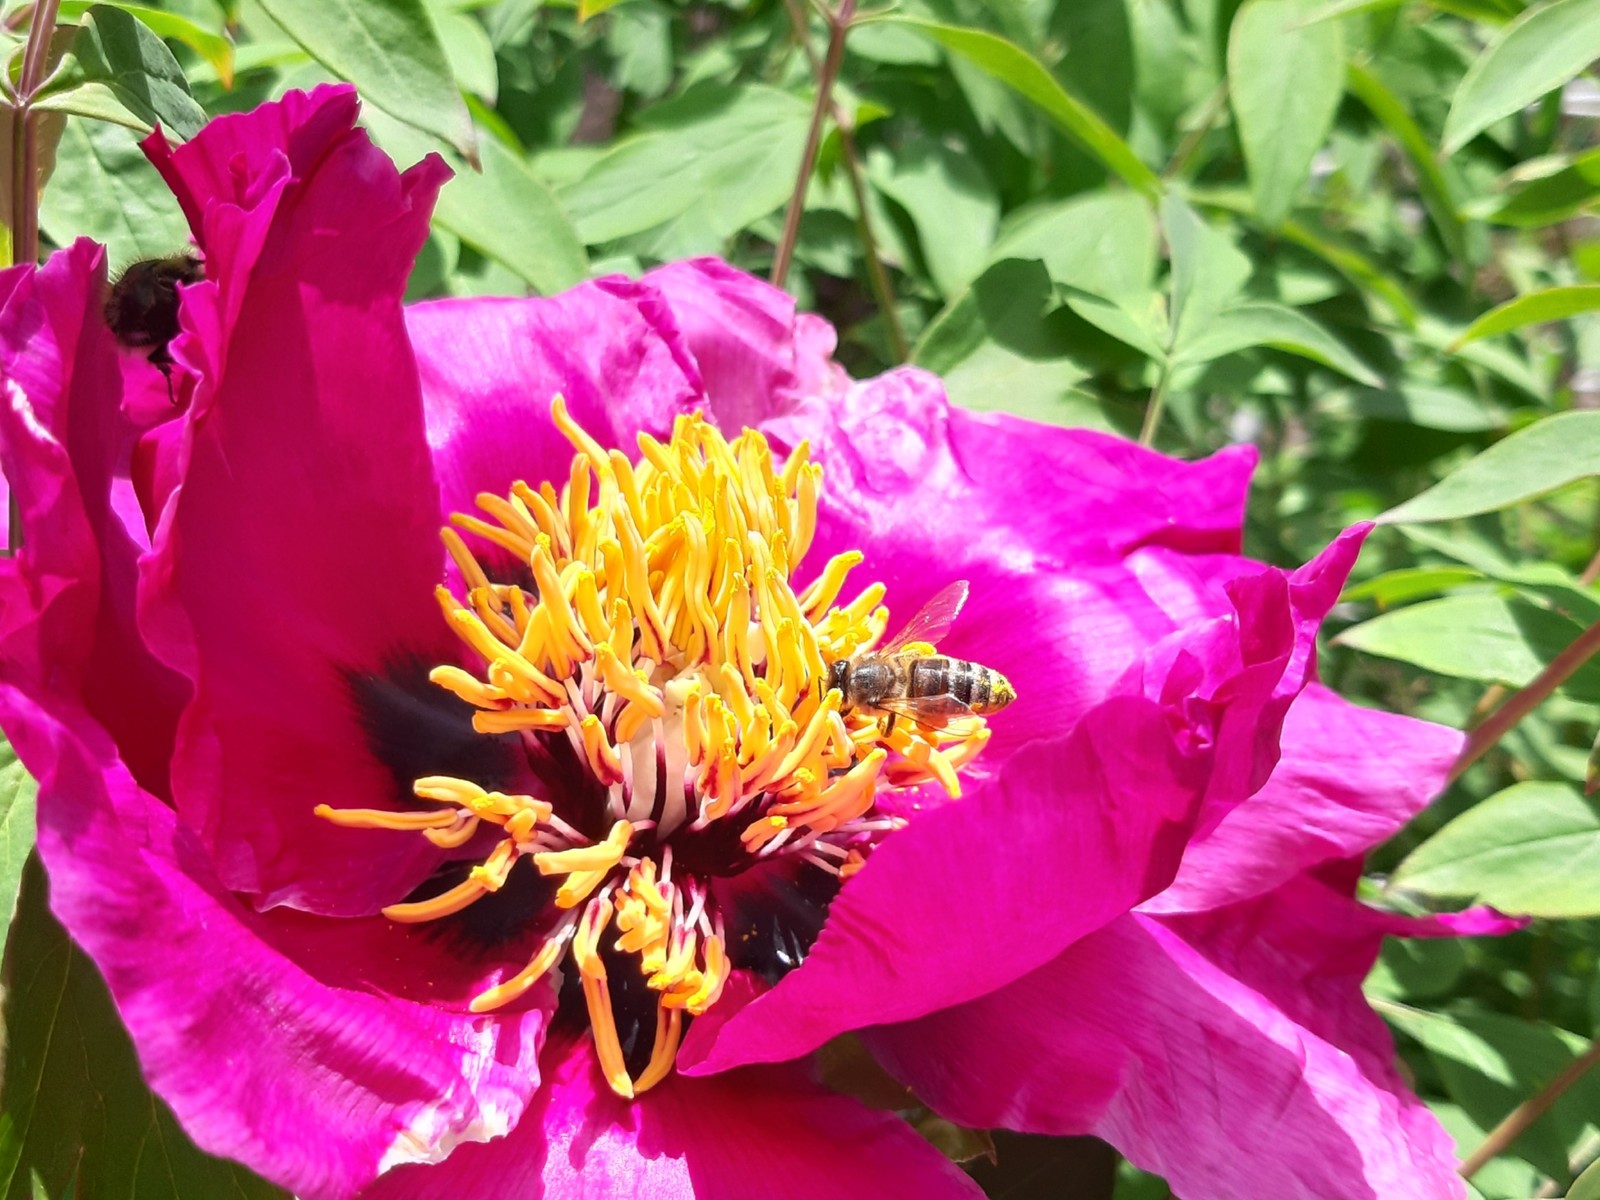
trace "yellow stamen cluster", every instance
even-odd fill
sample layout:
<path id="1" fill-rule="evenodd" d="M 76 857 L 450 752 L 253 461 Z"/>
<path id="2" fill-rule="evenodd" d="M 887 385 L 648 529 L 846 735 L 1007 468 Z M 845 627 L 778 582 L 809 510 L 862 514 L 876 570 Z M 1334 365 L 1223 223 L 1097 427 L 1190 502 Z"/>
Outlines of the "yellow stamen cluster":
<path id="1" fill-rule="evenodd" d="M 480 516 L 456 515 L 442 535 L 465 594 L 437 589 L 445 620 L 484 663 L 480 671 L 437 666 L 431 680 L 472 705 L 479 732 L 565 739 L 607 795 L 607 827 L 581 832 L 561 820 L 561 799 L 487 792 L 468 781 L 433 776 L 416 781 L 416 795 L 447 807 L 422 813 L 317 810 L 341 825 L 418 830 L 442 847 L 462 846 L 487 822 L 504 835 L 464 882 L 439 896 L 384 910 L 396 921 L 425 921 L 454 912 L 501 887 L 519 857 L 558 882 L 555 922 L 525 969 L 473 1000 L 474 1011 L 487 1011 L 520 997 L 569 953 L 582 981 L 600 1059 L 614 1090 L 632 1096 L 659 1081 L 671 1068 L 686 1014 L 701 1014 L 715 1002 L 729 975 L 725 930 L 703 884 L 671 865 L 674 840 L 731 820 L 749 863 L 785 850 L 847 879 L 865 861 L 858 832 L 869 827 L 877 787 L 937 783 L 956 796 L 958 770 L 981 749 L 989 734 L 980 717 L 929 729 L 907 721 L 886 728 L 876 714 L 848 711 L 838 690 L 827 690 L 828 664 L 871 648 L 886 632 L 885 587 L 875 583 L 844 604 L 836 603 L 860 552 L 838 554 L 798 593 L 789 583 L 815 536 L 821 473 L 804 444 L 780 464 L 762 435 L 748 429 L 731 442 L 697 414 L 679 418 L 667 443 L 640 434 L 638 461 L 598 445 L 556 398 L 552 418 L 577 451 L 564 486 L 514 484 L 508 496 L 479 495 Z M 648 1068 L 632 1080 L 623 1062 L 600 947 L 613 927 L 615 950 L 632 954 L 658 999 L 656 1041 Z M 477 535 L 525 564 L 532 586 L 492 582 L 457 530 Z"/>

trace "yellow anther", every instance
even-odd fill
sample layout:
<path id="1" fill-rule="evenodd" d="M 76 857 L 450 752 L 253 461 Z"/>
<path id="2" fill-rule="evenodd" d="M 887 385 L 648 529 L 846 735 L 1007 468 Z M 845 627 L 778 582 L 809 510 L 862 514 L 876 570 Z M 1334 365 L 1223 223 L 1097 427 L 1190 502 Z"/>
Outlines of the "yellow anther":
<path id="1" fill-rule="evenodd" d="M 592 714 L 583 718 L 580 728 L 586 759 L 592 773 L 604 786 L 610 786 L 621 782 L 623 778 L 620 755 L 607 739 L 603 724 L 597 716 Z"/>
<path id="2" fill-rule="evenodd" d="M 681 1039 L 683 1028 L 683 1015 L 681 1009 L 670 1009 L 663 1005 L 658 1005 L 657 1026 L 651 1059 L 638 1079 L 632 1083 L 632 1094 L 636 1096 L 652 1088 L 665 1079 L 672 1069 Z"/>
<path id="3" fill-rule="evenodd" d="M 620 860 L 632 835 L 632 826 L 627 820 L 618 820 L 613 826 L 606 840 L 598 844 L 559 851 L 546 851 L 533 854 L 534 864 L 542 875 L 566 874 L 567 878 L 557 891 L 556 904 L 562 908 L 573 908 L 589 896 L 603 881 Z"/>
<path id="4" fill-rule="evenodd" d="M 563 939 L 552 937 L 543 942 L 529 964 L 516 974 L 476 996 L 469 1004 L 470 1011 L 477 1013 L 493 1011 L 519 998 L 550 971 L 557 963 L 566 947 Z"/>
<path id="5" fill-rule="evenodd" d="M 798 602 L 808 621 L 815 623 L 825 614 L 837 598 L 850 571 L 864 562 L 864 556 L 860 551 L 850 550 L 839 554 L 830 559 L 819 576 L 799 595 Z"/>
<path id="6" fill-rule="evenodd" d="M 526 559 L 531 550 L 531 542 L 508 529 L 476 517 L 466 514 L 456 513 L 451 516 L 451 522 L 459 528 L 469 531 L 505 549 L 520 561 Z"/>
<path id="7" fill-rule="evenodd" d="M 447 828 L 423 830 L 424 836 L 439 849 L 455 849 L 464 845 L 474 837 L 480 825 L 479 819 L 475 816 L 458 821 L 459 823 Z"/>
<path id="8" fill-rule="evenodd" d="M 439 533 L 448 553 L 460 572 L 465 585 L 469 590 L 489 586 L 489 581 L 477 560 L 471 553 L 463 540 L 454 528 L 444 526 Z"/>
<path id="9" fill-rule="evenodd" d="M 459 814 L 449 811 L 434 810 L 419 812 L 399 812 L 365 809 L 334 809 L 326 804 L 317 804 L 313 810 L 315 815 L 337 826 L 347 828 L 380 829 L 411 831 L 445 828 L 455 824 Z"/>
<path id="10" fill-rule="evenodd" d="M 608 643 L 600 643 L 595 647 L 596 667 L 609 690 L 642 707 L 648 717 L 655 718 L 664 715 L 665 707 L 659 691 L 650 685 L 647 674 L 624 664 Z"/>
<path id="11" fill-rule="evenodd" d="M 471 878 L 428 900 L 390 905 L 382 909 L 383 916 L 398 923 L 419 923 L 433 920 L 460 912 L 489 891 L 480 881 Z"/>
<path id="12" fill-rule="evenodd" d="M 480 508 L 499 522 L 507 531 L 530 546 L 541 531 L 524 505 L 519 512 L 518 506 L 506 498 L 492 493 L 484 492 L 476 495 L 475 501 Z"/>
<path id="13" fill-rule="evenodd" d="M 564 728 L 569 722 L 569 714 L 563 710 L 551 711 L 539 709 L 518 708 L 501 711 L 480 711 L 473 714 L 472 723 L 477 732 L 487 734 L 497 734 L 528 730 L 550 730 Z"/>
<path id="14" fill-rule="evenodd" d="M 501 689 L 483 681 L 463 670 L 453 666 L 439 666 L 432 669 L 429 674 L 430 681 L 476 707 L 485 708 L 496 708 L 505 706 L 509 701 L 508 695 Z"/>
<path id="15" fill-rule="evenodd" d="M 557 427 L 580 454 L 587 458 L 592 468 L 598 475 L 609 468 L 609 455 L 589 433 L 571 416 L 564 397 L 558 394 L 553 398 L 551 408 L 552 418 Z"/>
<path id="16" fill-rule="evenodd" d="M 506 840 L 496 845 L 484 863 L 474 866 L 469 873 L 469 881 L 477 884 L 489 892 L 496 892 L 503 886 L 516 859 L 517 853 L 514 841 Z"/>

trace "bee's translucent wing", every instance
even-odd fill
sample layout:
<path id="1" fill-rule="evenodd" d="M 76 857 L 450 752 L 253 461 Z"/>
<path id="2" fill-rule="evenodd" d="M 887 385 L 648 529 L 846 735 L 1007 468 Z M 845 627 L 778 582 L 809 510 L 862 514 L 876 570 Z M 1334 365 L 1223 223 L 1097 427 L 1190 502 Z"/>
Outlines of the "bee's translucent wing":
<path id="1" fill-rule="evenodd" d="M 939 696 L 917 699 L 906 697 L 885 697 L 873 706 L 885 712 L 893 713 L 919 725 L 933 727 L 938 727 L 948 722 L 976 715 L 970 707 L 952 694 L 947 693 Z"/>
<path id="2" fill-rule="evenodd" d="M 936 643 L 947 634 L 966 601 L 969 591 L 968 581 L 962 580 L 948 585 L 927 602 L 901 629 L 889 643 L 874 652 L 882 654 L 891 654 L 908 644 L 920 642 Z"/>

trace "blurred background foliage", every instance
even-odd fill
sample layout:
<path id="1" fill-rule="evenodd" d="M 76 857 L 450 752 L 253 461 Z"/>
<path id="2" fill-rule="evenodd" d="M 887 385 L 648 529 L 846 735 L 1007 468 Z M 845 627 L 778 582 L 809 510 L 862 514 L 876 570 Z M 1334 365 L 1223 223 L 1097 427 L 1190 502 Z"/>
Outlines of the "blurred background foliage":
<path id="1" fill-rule="evenodd" d="M 1136 436 L 1187 458 L 1243 441 L 1260 448 L 1246 550 L 1278 564 L 1301 563 L 1348 523 L 1390 513 L 1330 623 L 1323 677 L 1353 699 L 1471 728 L 1600 620 L 1600 157 L 1600 0 L 924 0 L 842 11 L 804 1 L 190 0 L 95 6 L 62 0 L 49 73 L 36 99 L 46 180 L 39 222 L 46 249 L 84 233 L 108 243 L 116 266 L 184 246 L 182 215 L 134 144 L 156 120 L 180 138 L 211 117 L 335 77 L 358 83 L 373 137 L 404 165 L 437 150 L 453 164 L 409 297 L 553 292 L 588 277 L 708 253 L 784 283 L 839 328 L 839 358 L 858 376 L 908 361 L 941 373 L 959 404 Z M 1600 1007 L 1600 808 L 1583 792 L 1600 717 L 1600 669 L 1581 642 L 1562 684 L 1369 865 L 1368 899 L 1412 912 L 1480 901 L 1536 917 L 1527 932 L 1497 941 L 1391 944 L 1368 985 L 1416 1084 L 1467 1154 L 1524 1101 L 1555 1101 L 1472 1177 L 1482 1197 L 1600 1196 L 1600 1174 L 1573 1182 L 1600 1154 L 1600 1073 L 1589 1074 Z M 7 963 L 9 1047 L 0 1115 L 0 1192 L 15 1197 L 167 1197 L 272 1196 L 274 1190 L 196 1152 L 143 1085 L 97 978 L 26 888 Z M 1157 1200 L 1167 1189 L 1082 1140 L 1002 1139 L 995 1164 L 985 1134 L 923 1124 L 998 1197 L 1070 1196 Z M 31 786 L 10 759 L 0 765 L 0 905 L 15 899 L 29 843 Z M 33 6 L 10 4 L 2 19 L 14 88 Z M 800 170 L 817 115 L 815 168 Z"/>

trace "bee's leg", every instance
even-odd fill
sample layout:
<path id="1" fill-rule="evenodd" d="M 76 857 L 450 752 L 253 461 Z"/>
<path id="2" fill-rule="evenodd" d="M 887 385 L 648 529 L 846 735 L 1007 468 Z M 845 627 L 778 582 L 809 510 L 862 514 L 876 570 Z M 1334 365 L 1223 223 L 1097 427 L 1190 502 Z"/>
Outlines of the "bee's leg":
<path id="1" fill-rule="evenodd" d="M 898 714 L 891 711 L 889 715 L 883 731 L 883 737 L 886 738 L 890 736 L 894 730 Z"/>

